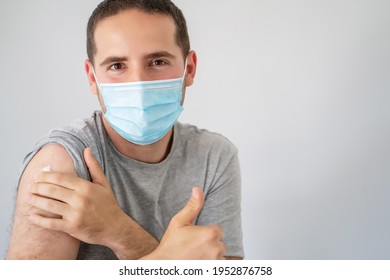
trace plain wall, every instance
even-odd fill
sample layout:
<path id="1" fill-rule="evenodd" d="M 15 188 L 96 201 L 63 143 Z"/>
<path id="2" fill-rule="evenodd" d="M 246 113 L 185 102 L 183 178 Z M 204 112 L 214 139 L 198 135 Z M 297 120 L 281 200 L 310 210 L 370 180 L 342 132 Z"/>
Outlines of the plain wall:
<path id="1" fill-rule="evenodd" d="M 195 1 L 175 0 L 186 16 L 193 49 L 197 51 L 199 62 L 195 84 L 187 90 L 185 109 L 179 120 L 226 135 L 238 148 L 242 172 L 242 213 L 246 259 L 390 259 L 390 187 L 390 2 L 386 0 L 339 0 L 335 1 L 289 0 L 199 0 Z M 38 0 L 34 1 L 0 1 L 0 86 L 1 102 L 0 173 L 2 181 L 0 191 L 0 254 L 4 255 L 8 241 L 15 196 L 16 180 L 23 157 L 36 142 L 52 128 L 66 124 L 77 118 L 87 118 L 98 106 L 98 102 L 90 92 L 84 70 L 86 21 L 99 1 L 66 1 Z"/>

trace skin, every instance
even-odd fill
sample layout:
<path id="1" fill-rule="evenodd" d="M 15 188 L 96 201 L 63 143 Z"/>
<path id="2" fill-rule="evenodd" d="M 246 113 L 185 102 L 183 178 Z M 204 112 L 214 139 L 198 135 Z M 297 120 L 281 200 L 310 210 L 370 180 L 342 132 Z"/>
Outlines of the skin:
<path id="1" fill-rule="evenodd" d="M 57 217 L 54 215 L 37 209 L 30 205 L 30 191 L 34 184 L 35 177 L 42 169 L 50 164 L 53 169 L 57 169 L 64 173 L 76 176 L 76 172 L 71 159 L 66 150 L 59 145 L 49 145 L 40 150 L 29 163 L 21 178 L 19 185 L 14 218 L 13 229 L 9 247 L 7 254 L 7 259 L 75 259 L 76 257 L 80 242 L 66 233 L 48 230 L 30 222 L 29 217 L 34 214 L 39 214 L 52 217 Z"/>
<path id="2" fill-rule="evenodd" d="M 194 188 L 186 206 L 173 217 L 160 243 L 132 219 L 124 213 L 118 205 L 110 186 L 98 162 L 93 156 L 89 148 L 84 151 L 84 158 L 92 178 L 92 182 L 78 178 L 72 160 L 67 152 L 62 146 L 56 144 L 46 146 L 40 150 L 28 165 L 21 178 L 17 200 L 13 231 L 7 258 L 12 259 L 76 259 L 80 241 L 104 245 L 112 249 L 119 259 L 224 259 L 226 249 L 223 241 L 223 231 L 218 225 L 198 226 L 192 224 L 203 207 L 204 197 L 200 188 Z M 97 52 L 93 61 L 85 61 L 85 68 L 92 93 L 100 97 L 96 79 L 101 83 L 143 81 L 176 78 L 183 76 L 185 59 L 175 40 L 175 25 L 171 18 L 163 15 L 149 14 L 136 10 L 127 10 L 103 20 L 96 26 L 95 37 Z M 169 152 L 173 131 L 169 131 L 162 139 L 152 145 L 140 146 L 127 141 L 114 131 L 103 116 L 103 124 L 111 140 L 119 152 L 128 157 L 147 163 L 157 163 L 162 161 Z M 191 86 L 195 78 L 197 58 L 195 52 L 191 51 L 187 56 L 185 86 Z M 105 107 L 101 97 L 99 98 L 104 113 Z M 49 164 L 52 170 L 42 172 Z M 226 259 L 238 259 L 233 256 Z"/>

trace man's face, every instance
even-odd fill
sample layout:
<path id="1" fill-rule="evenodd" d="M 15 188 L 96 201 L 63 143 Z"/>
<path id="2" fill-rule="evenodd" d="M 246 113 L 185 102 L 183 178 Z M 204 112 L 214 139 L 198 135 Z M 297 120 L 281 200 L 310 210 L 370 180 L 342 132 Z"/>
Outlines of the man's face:
<path id="1" fill-rule="evenodd" d="M 173 19 L 165 15 L 157 14 L 150 14 L 134 9 L 130 9 L 105 19 L 98 23 L 95 32 L 94 38 L 97 50 L 94 60 L 95 70 L 97 78 L 100 83 L 131 82 L 178 78 L 182 76 L 184 71 L 184 61 L 181 50 L 175 40 L 175 33 L 176 29 Z"/>
<path id="2" fill-rule="evenodd" d="M 160 14 L 150 14 L 134 9 L 130 9 L 113 16 L 107 18 L 99 22 L 95 30 L 94 39 L 97 50 L 93 61 L 97 80 L 100 83 L 109 83 L 143 81 L 169 79 L 182 77 L 185 67 L 181 48 L 177 45 L 175 37 L 176 31 L 176 27 L 172 18 L 168 16 Z M 197 59 L 194 50 L 187 55 L 187 68 L 186 75 L 183 86 L 183 93 L 181 105 L 183 105 L 185 94 L 185 87 L 192 85 L 195 76 Z M 101 94 L 99 94 L 95 78 L 92 69 L 93 67 L 91 62 L 86 60 L 86 70 L 92 92 L 98 96 L 103 112 L 107 112 Z"/>

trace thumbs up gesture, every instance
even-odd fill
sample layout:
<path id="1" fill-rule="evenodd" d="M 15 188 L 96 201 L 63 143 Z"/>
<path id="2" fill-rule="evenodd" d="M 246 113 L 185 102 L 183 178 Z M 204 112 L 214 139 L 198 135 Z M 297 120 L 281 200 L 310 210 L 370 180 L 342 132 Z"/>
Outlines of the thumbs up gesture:
<path id="1" fill-rule="evenodd" d="M 203 207 L 204 199 L 201 189 L 195 187 L 186 206 L 172 218 L 168 228 L 159 245 L 156 239 L 148 233 L 132 219 L 124 213 L 118 204 L 111 188 L 98 162 L 94 157 L 91 151 L 88 147 L 84 152 L 84 159 L 91 175 L 92 183 L 73 175 L 47 170 L 38 174 L 30 190 L 29 204 L 37 210 L 31 213 L 29 217 L 30 222 L 43 228 L 67 233 L 77 239 L 87 243 L 104 245 L 112 249 L 119 258 L 134 259 L 142 257 L 153 259 L 222 259 L 226 250 L 223 241 L 223 232 L 217 225 L 201 226 L 192 225 Z"/>
<path id="2" fill-rule="evenodd" d="M 158 259 L 223 259 L 226 251 L 226 247 L 223 242 L 223 231 L 218 225 L 199 226 L 193 225 L 204 204 L 204 198 L 203 193 L 200 188 L 196 187 L 192 189 L 192 194 L 186 206 L 173 217 L 168 227 L 168 228 L 156 250 L 145 258 Z"/>

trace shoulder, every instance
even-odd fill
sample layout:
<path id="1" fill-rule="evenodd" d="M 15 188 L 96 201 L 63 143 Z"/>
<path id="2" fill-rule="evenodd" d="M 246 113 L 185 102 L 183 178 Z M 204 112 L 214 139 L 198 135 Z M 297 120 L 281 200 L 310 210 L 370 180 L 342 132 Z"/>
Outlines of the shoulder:
<path id="1" fill-rule="evenodd" d="M 25 157 L 22 167 L 22 173 L 32 159 L 43 152 L 45 157 L 49 154 L 52 154 L 53 161 L 57 155 L 59 160 L 61 154 L 66 153 L 66 158 L 70 159 L 72 164 L 76 170 L 79 177 L 86 179 L 89 179 L 89 173 L 88 173 L 83 160 L 83 152 L 86 147 L 91 147 L 96 158 L 100 159 L 99 154 L 101 138 L 104 133 L 102 129 L 101 116 L 99 112 L 95 112 L 90 118 L 76 120 L 70 124 L 65 126 L 53 129 L 36 144 Z M 64 156 L 60 158 L 65 158 Z"/>
<path id="2" fill-rule="evenodd" d="M 237 149 L 235 145 L 227 138 L 221 134 L 204 129 L 199 128 L 196 126 L 188 124 L 177 123 L 174 133 L 178 134 L 175 140 L 188 148 L 196 149 L 199 152 L 206 152 L 214 154 L 219 154 L 227 156 L 229 155 L 231 156 L 237 153 Z"/>
<path id="3" fill-rule="evenodd" d="M 66 139 L 78 140 L 82 142 L 87 141 L 91 138 L 99 137 L 101 133 L 102 124 L 101 117 L 101 112 L 97 111 L 89 118 L 83 119 L 78 119 L 67 125 L 61 127 L 55 128 L 50 131 L 47 136 L 49 138 L 53 138 L 66 136 L 70 138 L 64 138 Z"/>

